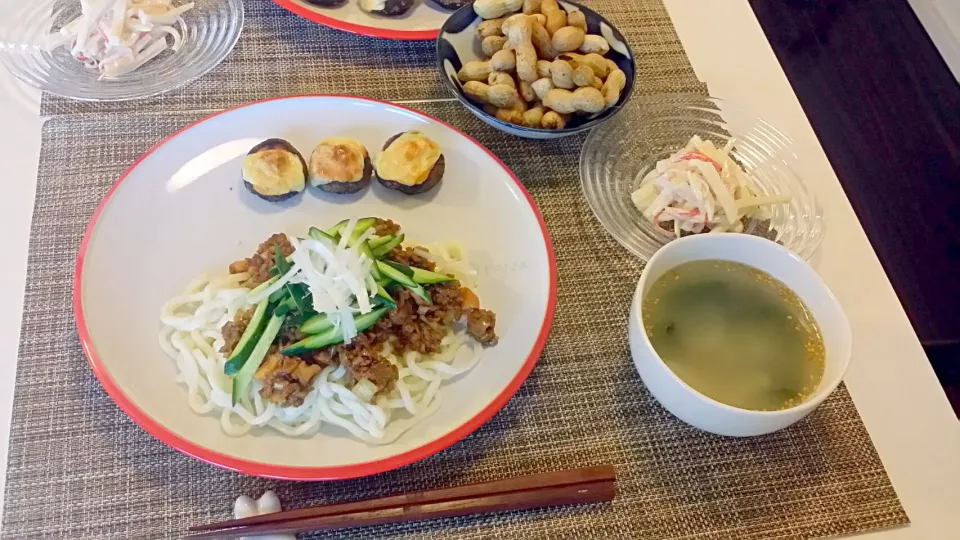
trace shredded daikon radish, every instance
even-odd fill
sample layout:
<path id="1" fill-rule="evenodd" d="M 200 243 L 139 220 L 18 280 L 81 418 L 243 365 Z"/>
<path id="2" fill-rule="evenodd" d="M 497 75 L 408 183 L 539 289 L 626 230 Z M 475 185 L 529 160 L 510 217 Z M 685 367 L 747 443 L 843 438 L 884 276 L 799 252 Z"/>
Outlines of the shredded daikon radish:
<path id="1" fill-rule="evenodd" d="M 369 313 L 374 308 L 370 298 L 376 295 L 376 283 L 370 277 L 373 261 L 368 260 L 359 250 L 360 242 L 355 242 L 351 248 L 345 240 L 335 247 L 324 241 L 311 239 L 301 240 L 291 237 L 287 237 L 294 248 L 291 258 L 292 268 L 271 285 L 248 296 L 247 301 L 254 304 L 269 296 L 288 283 L 301 283 L 306 285 L 315 311 L 326 315 L 335 328 L 339 328 L 345 343 L 350 343 L 358 333 L 353 315 Z M 343 230 L 344 238 L 354 230 L 355 220 Z M 366 232 L 358 238 L 364 240 L 370 235 Z"/>
<path id="2" fill-rule="evenodd" d="M 647 173 L 631 196 L 634 205 L 656 225 L 679 236 L 686 232 L 743 232 L 745 219 L 769 220 L 772 215 L 770 206 L 787 203 L 792 199 L 789 194 L 764 195 L 758 192 L 751 180 L 731 155 L 736 140 L 730 139 L 721 150 L 712 143 L 694 135 L 686 146 L 666 159 L 658 161 L 656 167 Z"/>
<path id="3" fill-rule="evenodd" d="M 53 50 L 60 47 L 67 47 L 73 57 L 87 66 L 100 72 L 100 79 L 115 78 L 134 71 L 168 49 L 175 51 L 180 50 L 186 37 L 185 25 L 181 16 L 196 6 L 192 1 L 173 8 L 169 0 L 81 0 L 81 16 L 65 25 L 58 31 L 47 37 L 47 50 Z"/>

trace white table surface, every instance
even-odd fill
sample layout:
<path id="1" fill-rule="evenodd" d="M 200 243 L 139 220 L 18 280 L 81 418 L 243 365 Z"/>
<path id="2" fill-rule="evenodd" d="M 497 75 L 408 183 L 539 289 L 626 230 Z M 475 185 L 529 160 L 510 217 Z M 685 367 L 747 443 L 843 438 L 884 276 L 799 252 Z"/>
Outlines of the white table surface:
<path id="1" fill-rule="evenodd" d="M 912 521 L 912 526 L 864 535 L 882 540 L 960 538 L 960 427 L 911 326 L 797 100 L 746 0 L 665 0 L 670 14 L 697 76 L 708 84 L 710 93 L 772 123 L 796 142 L 796 153 L 801 159 L 799 174 L 825 199 L 828 207 L 828 235 L 814 263 L 849 315 L 854 333 L 854 355 L 845 381 L 899 496 Z M 4 166 L 5 185 L 0 209 L 0 297 L 0 467 L 5 471 L 28 246 L 40 142 L 39 93 L 23 87 L 0 67 L 0 152 Z M 0 473 L 0 487 L 6 477 Z"/>

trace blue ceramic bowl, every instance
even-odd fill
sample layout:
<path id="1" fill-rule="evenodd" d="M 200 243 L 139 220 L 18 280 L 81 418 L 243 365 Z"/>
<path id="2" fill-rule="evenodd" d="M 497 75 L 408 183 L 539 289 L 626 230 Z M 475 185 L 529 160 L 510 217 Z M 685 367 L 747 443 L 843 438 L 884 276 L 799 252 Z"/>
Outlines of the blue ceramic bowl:
<path id="1" fill-rule="evenodd" d="M 588 27 L 588 34 L 603 35 L 612 46 L 606 57 L 614 61 L 625 74 L 627 81 L 617 105 L 594 115 L 573 115 L 563 130 L 536 129 L 516 125 L 500 120 L 484 111 L 481 105 L 466 98 L 457 74 L 463 64 L 469 61 L 486 59 L 480 48 L 481 42 L 477 34 L 477 26 L 484 20 L 475 14 L 470 4 L 453 13 L 441 28 L 437 43 L 437 60 L 441 78 L 462 104 L 472 113 L 486 123 L 504 132 L 525 138 L 544 139 L 560 138 L 591 129 L 616 115 L 633 91 L 635 76 L 635 65 L 634 56 L 624 36 L 609 21 L 585 6 L 562 0 L 558 2 L 565 11 L 580 11 L 584 13 Z"/>

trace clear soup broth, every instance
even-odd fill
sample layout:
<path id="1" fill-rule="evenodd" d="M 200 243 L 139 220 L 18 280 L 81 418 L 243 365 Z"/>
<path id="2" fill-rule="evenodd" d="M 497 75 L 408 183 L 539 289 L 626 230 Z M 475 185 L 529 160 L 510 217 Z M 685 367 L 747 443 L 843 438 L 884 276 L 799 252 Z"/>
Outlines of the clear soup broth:
<path id="1" fill-rule="evenodd" d="M 767 411 L 789 408 L 800 403 L 816 390 L 822 378 L 825 364 L 825 351 L 818 325 L 801 299 L 783 283 L 761 270 L 736 262 L 713 260 L 703 260 L 682 264 L 664 274 L 649 289 L 643 305 L 643 324 L 655 351 L 678 377 L 697 391 L 715 400 L 738 408 Z"/>

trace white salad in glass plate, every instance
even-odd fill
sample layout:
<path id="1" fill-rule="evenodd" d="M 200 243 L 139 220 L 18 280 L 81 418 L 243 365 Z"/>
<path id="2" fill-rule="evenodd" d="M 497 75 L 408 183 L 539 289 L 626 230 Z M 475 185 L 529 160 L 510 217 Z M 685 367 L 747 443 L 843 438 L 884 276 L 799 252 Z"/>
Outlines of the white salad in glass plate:
<path id="1" fill-rule="evenodd" d="M 99 70 L 102 78 L 118 77 L 135 70 L 168 49 L 176 52 L 183 46 L 186 24 L 181 16 L 196 5 L 192 2 L 173 7 L 171 0 L 80 0 L 81 15 L 49 36 L 48 50 L 65 47 L 75 59 L 90 68 Z"/>
<path id="2" fill-rule="evenodd" d="M 749 219 L 767 223 L 773 216 L 772 205 L 789 203 L 792 197 L 789 193 L 762 195 L 749 177 L 730 154 L 737 140 L 730 138 L 721 150 L 711 142 L 694 135 L 686 146 L 668 158 L 658 161 L 655 168 L 645 174 L 637 190 L 631 194 L 631 199 L 644 216 L 658 226 L 680 237 L 685 233 L 720 232 L 743 232 Z"/>
<path id="3" fill-rule="evenodd" d="M 641 259 L 648 260 L 664 245 L 683 236 L 712 233 L 743 233 L 773 240 L 806 259 L 812 257 L 825 235 L 825 212 L 822 202 L 795 172 L 793 142 L 769 124 L 717 98 L 696 94 L 663 94 L 638 97 L 627 102 L 618 117 L 590 131 L 580 156 L 580 176 L 584 195 L 597 219 L 612 237 Z"/>
<path id="4" fill-rule="evenodd" d="M 167 0 L 38 0 L 17 3 L 5 12 L 0 24 L 0 60 L 20 81 L 54 95 L 86 101 L 113 101 L 143 98 L 166 92 L 195 80 L 215 67 L 229 55 L 240 36 L 244 19 L 243 0 L 196 1 Z"/>

